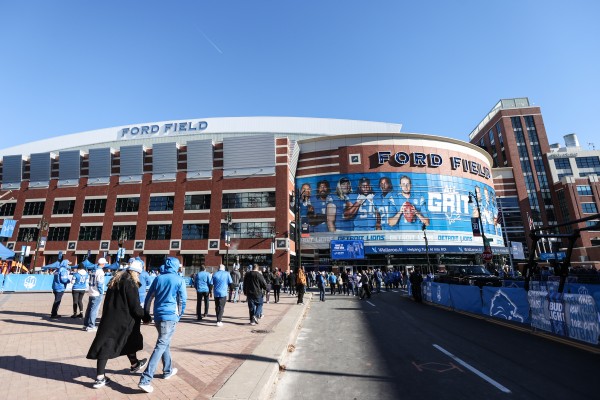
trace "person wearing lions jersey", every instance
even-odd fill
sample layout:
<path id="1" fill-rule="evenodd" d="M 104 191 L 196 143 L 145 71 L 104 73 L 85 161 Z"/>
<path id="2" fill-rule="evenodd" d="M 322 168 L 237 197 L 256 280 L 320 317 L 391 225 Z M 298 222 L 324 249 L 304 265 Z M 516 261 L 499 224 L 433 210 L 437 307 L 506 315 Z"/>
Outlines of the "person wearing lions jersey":
<path id="1" fill-rule="evenodd" d="M 376 227 L 377 218 L 376 209 L 374 201 L 374 192 L 373 194 L 369 178 L 363 177 L 358 180 L 358 194 L 349 194 L 349 198 L 351 205 L 344 212 L 344 218 L 353 220 L 353 231 L 373 231 Z"/>
<path id="2" fill-rule="evenodd" d="M 396 230 L 405 227 L 410 227 L 410 229 L 421 229 L 411 224 L 423 224 L 427 226 L 431 223 L 427 215 L 425 196 L 419 195 L 412 194 L 412 184 L 411 179 L 405 175 L 400 178 L 401 192 L 396 195 L 395 204 L 390 205 L 388 224 L 390 228 Z"/>

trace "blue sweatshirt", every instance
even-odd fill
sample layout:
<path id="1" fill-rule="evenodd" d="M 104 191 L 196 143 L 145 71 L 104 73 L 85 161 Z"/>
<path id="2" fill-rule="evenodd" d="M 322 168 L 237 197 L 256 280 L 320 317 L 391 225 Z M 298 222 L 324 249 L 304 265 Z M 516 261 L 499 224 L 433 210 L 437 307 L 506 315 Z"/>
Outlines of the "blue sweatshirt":
<path id="1" fill-rule="evenodd" d="M 146 271 L 144 262 L 142 261 L 140 257 L 136 257 L 135 260 L 139 260 L 142 265 L 142 272 L 139 276 L 140 285 L 139 290 L 139 295 L 140 301 L 143 305 L 144 304 L 148 288 L 151 284 L 152 280 L 151 281 L 150 276 L 147 271 Z"/>
<path id="2" fill-rule="evenodd" d="M 69 261 L 63 260 L 60 265 L 58 270 L 54 274 L 52 286 L 52 290 L 56 292 L 64 292 L 70 280 L 68 269 L 70 269 L 70 265 L 69 267 L 68 262 Z"/>
<path id="3" fill-rule="evenodd" d="M 88 273 L 84 270 L 79 270 L 79 269 L 74 273 L 73 278 L 73 283 L 72 290 L 75 291 L 85 291 L 87 288 Z"/>
<path id="4" fill-rule="evenodd" d="M 213 294 L 215 298 L 220 297 L 226 297 L 228 293 L 229 284 L 233 283 L 231 276 L 227 271 L 223 270 L 219 270 L 213 274 L 212 279 L 213 290 Z"/>
<path id="5" fill-rule="evenodd" d="M 149 313 L 152 302 L 154 299 L 154 322 L 169 321 L 178 321 L 183 314 L 185 309 L 187 298 L 186 288 L 184 279 L 177 274 L 180 264 L 178 259 L 170 257 L 165 262 L 163 273 L 154 279 L 147 294 L 145 302 L 145 312 Z"/>
<path id="6" fill-rule="evenodd" d="M 206 271 L 200 271 L 195 275 L 194 284 L 195 289 L 196 288 L 197 292 L 210 292 L 210 286 L 212 285 L 211 280 L 210 274 Z"/>

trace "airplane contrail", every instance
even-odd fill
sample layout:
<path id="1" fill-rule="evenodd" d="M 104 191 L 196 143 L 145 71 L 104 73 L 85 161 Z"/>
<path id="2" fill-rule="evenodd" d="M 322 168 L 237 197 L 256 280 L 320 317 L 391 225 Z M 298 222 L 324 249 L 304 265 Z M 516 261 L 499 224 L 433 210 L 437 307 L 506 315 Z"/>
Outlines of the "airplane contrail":
<path id="1" fill-rule="evenodd" d="M 223 51 L 207 36 L 200 28 L 200 31 L 206 40 L 221 54 L 223 54 Z"/>

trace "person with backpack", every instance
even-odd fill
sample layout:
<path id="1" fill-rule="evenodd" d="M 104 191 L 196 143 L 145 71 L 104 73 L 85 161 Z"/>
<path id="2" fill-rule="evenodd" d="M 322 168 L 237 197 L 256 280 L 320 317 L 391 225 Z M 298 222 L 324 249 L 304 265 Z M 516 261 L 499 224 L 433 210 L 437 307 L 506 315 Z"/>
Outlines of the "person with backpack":
<path id="1" fill-rule="evenodd" d="M 239 299 L 239 293 L 240 287 L 239 289 L 241 278 L 241 274 L 239 270 L 239 265 L 234 265 L 233 270 L 231 273 L 232 283 L 229 289 L 229 297 L 228 301 L 231 302 L 237 303 Z"/>
<path id="2" fill-rule="evenodd" d="M 274 297 L 274 302 L 278 304 L 280 297 L 280 293 L 282 281 L 282 273 L 276 269 L 274 267 L 272 274 L 272 285 Z"/>
<path id="3" fill-rule="evenodd" d="M 69 271 L 71 268 L 71 262 L 67 260 L 62 260 L 58 269 L 54 273 L 52 287 L 53 292 L 54 296 L 54 300 L 50 316 L 53 319 L 62 317 L 57 313 L 65 290 L 67 286 L 70 282 Z"/>

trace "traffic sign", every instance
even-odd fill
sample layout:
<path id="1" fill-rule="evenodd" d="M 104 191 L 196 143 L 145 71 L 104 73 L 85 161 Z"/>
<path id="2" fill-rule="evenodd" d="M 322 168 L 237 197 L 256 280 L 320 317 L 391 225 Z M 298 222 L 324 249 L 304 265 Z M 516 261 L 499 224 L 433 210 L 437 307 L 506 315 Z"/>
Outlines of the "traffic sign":
<path id="1" fill-rule="evenodd" d="M 484 261 L 487 262 L 488 262 L 492 261 L 493 255 L 491 249 L 487 249 L 483 251 L 482 256 Z"/>

